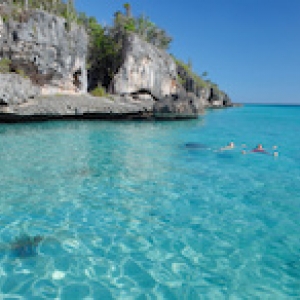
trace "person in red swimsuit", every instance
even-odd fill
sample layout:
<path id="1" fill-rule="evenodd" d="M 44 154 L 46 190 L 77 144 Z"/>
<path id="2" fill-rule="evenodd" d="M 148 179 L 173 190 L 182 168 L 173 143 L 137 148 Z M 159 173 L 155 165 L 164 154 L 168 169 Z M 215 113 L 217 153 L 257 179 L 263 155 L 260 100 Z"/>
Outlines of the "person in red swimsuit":
<path id="1" fill-rule="evenodd" d="M 278 156 L 277 146 L 275 146 L 273 147 L 274 151 L 274 153 L 272 154 L 264 149 L 263 148 L 262 144 L 258 144 L 256 147 L 256 148 L 253 149 L 249 152 L 259 153 L 271 155 L 276 156 Z M 244 150 L 242 150 L 242 154 L 246 154 L 246 151 Z"/>
<path id="2" fill-rule="evenodd" d="M 252 152 L 267 153 L 265 154 L 269 153 L 267 151 L 263 149 L 262 144 L 258 144 L 256 148 L 252 149 L 251 152 Z"/>

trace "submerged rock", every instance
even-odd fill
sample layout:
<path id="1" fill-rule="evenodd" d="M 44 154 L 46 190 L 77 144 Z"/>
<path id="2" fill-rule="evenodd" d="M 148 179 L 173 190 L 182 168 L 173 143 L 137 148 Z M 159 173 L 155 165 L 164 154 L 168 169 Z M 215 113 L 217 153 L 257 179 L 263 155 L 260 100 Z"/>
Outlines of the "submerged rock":
<path id="1" fill-rule="evenodd" d="M 204 144 L 200 143 L 196 143 L 190 142 L 191 143 L 186 143 L 185 146 L 186 148 L 191 149 L 208 149 L 208 146 Z"/>
<path id="2" fill-rule="evenodd" d="M 25 234 L 16 238 L 14 242 L 12 243 L 10 248 L 14 256 L 20 258 L 25 258 L 35 256 L 37 255 L 37 249 L 38 245 L 43 239 L 43 237 L 38 235 L 33 237 Z"/>

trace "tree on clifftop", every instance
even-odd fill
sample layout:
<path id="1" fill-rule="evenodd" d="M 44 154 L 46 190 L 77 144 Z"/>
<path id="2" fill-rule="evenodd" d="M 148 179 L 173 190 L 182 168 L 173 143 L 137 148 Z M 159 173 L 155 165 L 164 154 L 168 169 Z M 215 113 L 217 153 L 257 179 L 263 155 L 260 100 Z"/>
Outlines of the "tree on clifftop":
<path id="1" fill-rule="evenodd" d="M 147 17 L 143 15 L 140 16 L 136 18 L 135 19 L 135 32 L 142 38 L 148 42 L 160 48 L 165 50 L 169 48 L 171 41 L 172 43 L 172 38 L 167 34 L 165 30 L 160 28 Z"/>
<path id="2" fill-rule="evenodd" d="M 126 12 L 126 16 L 129 18 L 131 18 L 131 7 L 130 3 L 126 3 L 122 6 L 125 8 Z"/>
<path id="3" fill-rule="evenodd" d="M 90 39 L 88 55 L 89 75 L 89 89 L 94 89 L 100 84 L 106 88 L 108 88 L 110 82 L 115 73 L 120 65 L 121 61 L 121 53 L 122 45 L 115 40 L 115 36 L 106 28 L 104 28 L 98 23 L 96 19 L 92 17 L 88 19 L 87 27 Z"/>
<path id="4" fill-rule="evenodd" d="M 114 21 L 113 25 L 111 29 L 115 36 L 123 37 L 128 32 L 133 32 L 139 35 L 143 39 L 148 42 L 160 48 L 165 50 L 169 48 L 172 38 L 167 34 L 165 30 L 157 26 L 155 23 L 151 22 L 149 18 L 143 15 L 136 17 L 132 17 L 131 8 L 130 3 L 125 3 L 124 7 L 126 11 L 124 15 L 122 12 L 115 13 Z M 116 36 L 116 31 L 118 33 Z"/>
<path id="5" fill-rule="evenodd" d="M 79 14 L 78 21 L 83 24 L 87 24 L 86 26 L 90 39 L 88 62 L 90 66 L 89 73 L 89 89 L 93 89 L 100 85 L 106 88 L 108 88 L 111 81 L 121 64 L 121 55 L 127 35 L 131 32 L 135 33 L 148 42 L 162 49 L 167 49 L 169 46 L 172 40 L 165 31 L 157 26 L 146 17 L 145 16 L 133 17 L 131 13 L 131 7 L 129 3 L 124 3 L 125 13 L 119 11 L 114 14 L 114 18 L 112 26 L 108 27 L 103 27 L 97 23 L 96 18 L 88 18 L 83 14 Z"/>

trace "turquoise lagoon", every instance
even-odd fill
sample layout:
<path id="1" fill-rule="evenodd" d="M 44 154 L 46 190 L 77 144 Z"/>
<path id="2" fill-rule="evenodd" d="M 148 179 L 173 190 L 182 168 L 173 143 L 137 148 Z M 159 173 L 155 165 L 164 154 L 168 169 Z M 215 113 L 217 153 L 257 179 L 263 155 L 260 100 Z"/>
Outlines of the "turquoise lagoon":
<path id="1" fill-rule="evenodd" d="M 0 125 L 0 299 L 242 299 L 299 299 L 300 293 L 300 107 L 278 106 L 245 106 L 241 108 L 211 111 L 198 120 L 169 122 L 137 122 L 71 121 Z M 22 235 L 43 237 L 30 255 L 16 255 L 13 244 Z M 260 142 L 271 152 L 273 144 L 278 146 L 279 154 L 278 158 L 261 154 L 241 155 L 242 143 L 250 149 Z M 225 152 L 213 152 L 231 141 L 235 142 L 237 149 Z M 193 149 L 184 146 L 188 143 L 200 143 L 207 146 Z"/>

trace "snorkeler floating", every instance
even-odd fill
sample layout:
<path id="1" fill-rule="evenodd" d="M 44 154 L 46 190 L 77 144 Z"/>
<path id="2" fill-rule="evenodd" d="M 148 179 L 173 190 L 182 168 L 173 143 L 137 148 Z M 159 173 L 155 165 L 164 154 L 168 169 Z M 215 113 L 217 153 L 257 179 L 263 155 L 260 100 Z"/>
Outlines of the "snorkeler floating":
<path id="1" fill-rule="evenodd" d="M 277 146 L 273 146 L 273 151 L 274 149 L 273 153 L 271 153 L 267 151 L 263 148 L 262 144 L 258 144 L 256 147 L 249 151 L 251 154 L 251 152 L 254 153 L 258 153 L 265 154 L 269 155 L 278 156 Z M 247 153 L 246 150 L 242 150 L 242 154 L 246 154 Z"/>
<path id="2" fill-rule="evenodd" d="M 186 143 L 185 146 L 188 149 L 209 149 L 207 145 L 200 143 L 188 142 L 190 143 Z"/>
<path id="3" fill-rule="evenodd" d="M 231 142 L 226 145 L 216 150 L 214 150 L 210 148 L 204 144 L 198 143 L 186 143 L 185 146 L 186 148 L 191 149 L 211 150 L 214 152 L 221 152 L 229 150 L 232 150 L 236 148 L 234 142 Z M 273 146 L 273 153 L 269 152 L 263 148 L 262 144 L 259 144 L 254 148 L 248 151 L 244 148 L 248 147 L 244 144 L 242 144 L 242 149 L 241 153 L 243 154 L 252 153 L 258 153 L 276 156 L 277 157 L 278 155 L 277 146 Z"/>
<path id="4" fill-rule="evenodd" d="M 227 150 L 232 150 L 235 146 L 233 142 L 230 142 L 228 145 L 223 147 L 218 150 L 222 151 Z"/>

